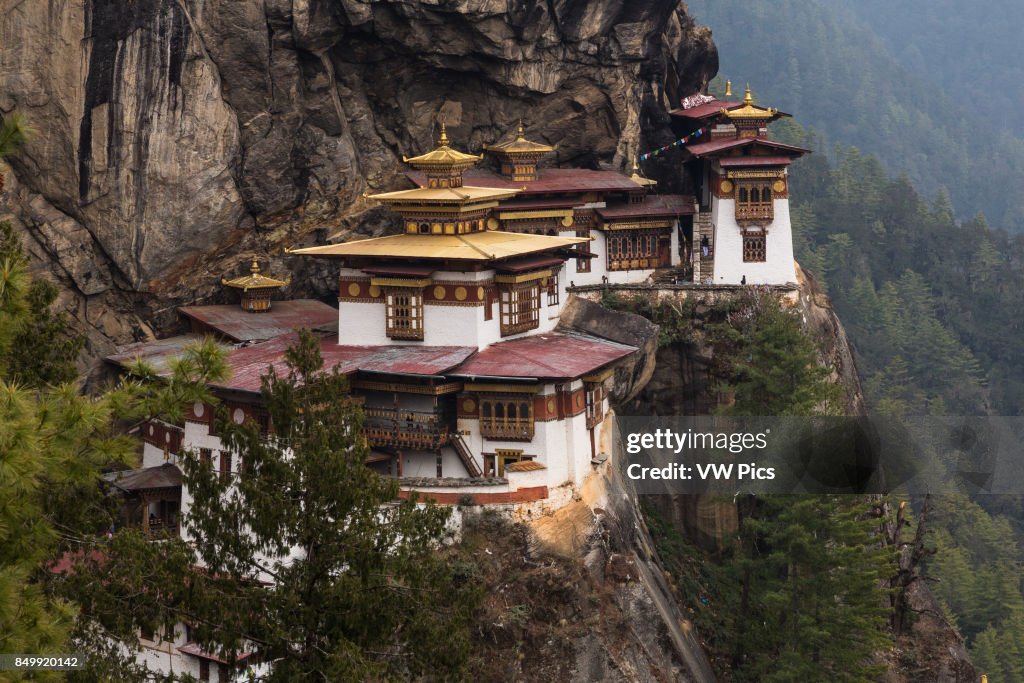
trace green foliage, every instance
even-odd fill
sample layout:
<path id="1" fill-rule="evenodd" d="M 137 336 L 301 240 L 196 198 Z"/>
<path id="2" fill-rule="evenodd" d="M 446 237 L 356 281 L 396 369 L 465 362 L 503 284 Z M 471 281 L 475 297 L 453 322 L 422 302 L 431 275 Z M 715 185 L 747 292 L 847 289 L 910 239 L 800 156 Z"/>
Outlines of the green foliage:
<path id="1" fill-rule="evenodd" d="M 778 296 L 752 287 L 742 298 L 733 304 L 724 322 L 711 327 L 709 337 L 721 365 L 725 366 L 726 382 L 734 397 L 734 404 L 723 409 L 726 414 L 776 416 L 822 414 L 838 414 L 841 410 L 840 401 L 841 389 L 829 380 L 830 371 L 820 363 L 818 346 L 802 327 L 798 312 L 786 306 Z"/>
<path id="2" fill-rule="evenodd" d="M 0 127 L 0 158 L 11 155 L 34 135 L 35 131 L 24 116 L 16 112 L 5 118 Z"/>
<path id="3" fill-rule="evenodd" d="M 38 388 L 58 385 L 75 381 L 78 376 L 76 361 L 85 344 L 85 337 L 73 332 L 65 314 L 51 312 L 58 294 L 58 287 L 45 280 L 31 281 L 26 272 L 28 260 L 11 225 L 0 221 L 0 372 L 10 382 L 24 386 Z"/>
<path id="4" fill-rule="evenodd" d="M 1024 196 L 1014 190 L 1024 184 L 1024 143 L 1015 124 L 1024 92 L 1020 86 L 1020 42 L 1014 19 L 1022 15 L 1014 0 L 1002 0 L 965 15 L 953 0 L 913 0 L 897 3 L 874 0 L 853 3 L 840 0 L 692 0 L 686 4 L 697 21 L 712 27 L 722 63 L 719 79 L 731 78 L 735 87 L 749 81 L 762 104 L 776 106 L 816 129 L 829 141 L 813 147 L 821 152 L 838 142 L 878 156 L 892 173 L 907 173 L 917 187 L 931 196 L 944 188 L 961 216 L 983 211 L 996 225 L 1012 232 L 1024 232 Z M 993 58 L 987 33 L 991 30 L 1005 59 Z M 782 124 L 780 138 L 787 135 Z"/>
<path id="5" fill-rule="evenodd" d="M 738 536 L 715 558 L 707 558 L 650 508 L 644 510 L 660 554 L 693 609 L 697 628 L 708 644 L 715 667 L 732 681 L 876 681 L 884 667 L 879 665 L 875 654 L 891 645 L 888 633 L 888 596 L 882 585 L 895 571 L 894 551 L 878 543 L 879 521 L 870 500 L 851 496 L 781 496 L 749 501 Z"/>
<path id="6" fill-rule="evenodd" d="M 323 370 L 318 338 L 304 330 L 297 345 L 287 352 L 288 375 L 280 376 L 272 369 L 263 380 L 262 398 L 274 429 L 268 440 L 253 421 L 238 426 L 217 411 L 218 430 L 235 463 L 232 477 L 219 476 L 197 453 L 185 454 L 180 464 L 193 502 L 188 519 L 189 543 L 176 539 L 148 545 L 136 534 L 116 534 L 112 547 L 120 552 L 95 570 L 104 581 L 78 581 L 74 587 L 90 596 L 86 606 L 110 632 L 127 639 L 140 622 L 167 628 L 182 620 L 192 624 L 191 638 L 230 659 L 255 645 L 264 661 L 274 662 L 269 680 L 457 680 L 464 675 L 469 649 L 468 627 L 477 598 L 475 584 L 455 579 L 452 569 L 438 555 L 438 547 L 448 536 L 449 509 L 410 500 L 398 501 L 397 481 L 377 475 L 364 465 L 367 455 L 361 407 L 349 397 L 345 376 Z M 176 368 L 177 398 L 187 395 L 186 387 L 218 364 L 195 359 Z M 146 397 L 155 407 L 162 396 Z"/>

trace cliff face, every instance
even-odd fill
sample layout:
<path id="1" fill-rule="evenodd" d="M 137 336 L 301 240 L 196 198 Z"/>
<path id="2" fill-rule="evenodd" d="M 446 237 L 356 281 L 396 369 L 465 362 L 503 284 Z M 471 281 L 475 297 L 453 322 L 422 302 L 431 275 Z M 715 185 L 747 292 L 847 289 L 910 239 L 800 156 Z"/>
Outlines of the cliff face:
<path id="1" fill-rule="evenodd" d="M 710 32 L 694 25 L 680 2 L 660 0 L 454 0 L 57 0 L 19 3 L 0 17 L 0 112 L 23 111 L 39 133 L 15 159 L 0 213 L 23 229 L 39 267 L 65 286 L 62 303 L 89 330 L 92 355 L 171 323 L 175 303 L 221 297 L 216 282 L 253 252 L 275 255 L 315 229 L 386 228 L 386 220 L 360 197 L 364 191 L 398 186 L 402 154 L 428 150 L 440 115 L 457 145 L 469 150 L 504 137 L 521 116 L 535 138 L 557 143 L 559 162 L 590 166 L 602 162 L 624 166 L 640 146 L 667 136 L 666 104 L 704 82 L 718 69 Z M 311 295 L 334 287 L 331 279 L 289 259 L 273 267 L 295 271 L 295 289 Z"/>

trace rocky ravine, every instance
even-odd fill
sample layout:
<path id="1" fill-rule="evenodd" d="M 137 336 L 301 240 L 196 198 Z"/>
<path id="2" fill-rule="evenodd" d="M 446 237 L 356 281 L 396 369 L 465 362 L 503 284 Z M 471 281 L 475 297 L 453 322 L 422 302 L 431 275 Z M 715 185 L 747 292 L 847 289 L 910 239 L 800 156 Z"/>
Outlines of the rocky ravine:
<path id="1" fill-rule="evenodd" d="M 362 199 L 363 192 L 400 186 L 401 155 L 428 150 L 440 115 L 458 147 L 475 150 L 506 135 L 521 116 L 533 137 L 558 144 L 559 163 L 625 166 L 640 147 L 668 139 L 666 106 L 708 80 L 717 70 L 717 56 L 708 30 L 695 26 L 681 3 L 671 0 L 228 0 L 54 0 L 50 2 L 7 2 L 0 18 L 0 114 L 18 110 L 29 117 L 39 133 L 11 163 L 0 211 L 23 231 L 39 271 L 63 285 L 62 303 L 88 332 L 91 360 L 109 352 L 113 345 L 145 337 L 174 325 L 173 306 L 184 301 L 220 301 L 219 276 L 239 269 L 251 252 L 272 257 L 274 270 L 294 273 L 292 294 L 323 295 L 333 290 L 333 278 L 300 259 L 281 258 L 282 248 L 312 234 L 387 230 L 387 218 Z"/>

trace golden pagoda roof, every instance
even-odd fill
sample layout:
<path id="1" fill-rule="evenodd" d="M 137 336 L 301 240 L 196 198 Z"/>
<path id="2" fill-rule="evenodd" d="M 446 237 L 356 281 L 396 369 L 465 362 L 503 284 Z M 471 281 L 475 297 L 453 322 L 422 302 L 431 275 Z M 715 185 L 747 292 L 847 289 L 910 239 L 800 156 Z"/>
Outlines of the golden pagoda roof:
<path id="1" fill-rule="evenodd" d="M 242 276 L 229 280 L 221 278 L 223 285 L 244 290 L 268 288 L 276 288 L 288 285 L 290 280 L 279 280 L 261 274 L 257 257 L 253 255 L 249 275 Z"/>
<path id="2" fill-rule="evenodd" d="M 489 231 L 458 235 L 435 235 L 401 234 L 337 244 L 297 249 L 288 253 L 318 256 L 352 256 L 439 259 L 446 259 L 483 262 L 573 246 L 589 242 L 589 238 L 563 237 L 496 231 Z"/>
<path id="3" fill-rule="evenodd" d="M 647 187 L 657 185 L 657 181 L 641 176 L 639 172 L 639 168 L 637 160 L 634 160 L 633 173 L 630 177 L 630 179 L 639 185 Z"/>
<path id="4" fill-rule="evenodd" d="M 524 128 L 520 119 L 515 139 L 492 145 L 484 145 L 487 151 L 510 155 L 521 154 L 546 154 L 554 151 L 555 147 L 544 144 L 535 142 L 525 139 L 524 132 Z"/>
<path id="5" fill-rule="evenodd" d="M 423 187 L 368 195 L 364 197 L 386 203 L 407 204 L 427 203 L 432 204 L 462 204 L 492 200 L 499 200 L 514 196 L 519 190 L 500 189 L 471 186 L 464 186 L 453 188 L 433 188 Z"/>
<path id="6" fill-rule="evenodd" d="M 447 136 L 445 125 L 442 121 L 440 136 L 438 140 L 438 146 L 433 150 L 421 155 L 409 158 L 403 156 L 403 161 L 413 166 L 424 170 L 436 168 L 467 168 L 472 166 L 482 159 L 484 155 L 477 155 L 467 154 L 454 149 L 449 146 L 449 140 Z"/>
<path id="7" fill-rule="evenodd" d="M 723 109 L 720 111 L 731 119 L 768 119 L 773 118 L 779 114 L 778 109 L 772 108 L 764 108 L 754 105 L 749 84 L 748 83 L 743 102 L 744 106 L 731 110 Z"/>

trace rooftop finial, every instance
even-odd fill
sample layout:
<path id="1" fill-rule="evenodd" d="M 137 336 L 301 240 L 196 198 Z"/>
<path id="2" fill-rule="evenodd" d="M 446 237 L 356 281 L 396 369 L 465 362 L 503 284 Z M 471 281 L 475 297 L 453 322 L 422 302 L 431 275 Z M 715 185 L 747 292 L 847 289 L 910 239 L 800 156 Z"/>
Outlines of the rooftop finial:
<path id="1" fill-rule="evenodd" d="M 441 121 L 441 129 L 440 136 L 437 144 L 441 147 L 449 145 L 449 140 L 446 131 L 446 126 L 445 121 L 443 118 Z"/>
<path id="2" fill-rule="evenodd" d="M 752 105 L 753 101 L 750 88 L 749 83 L 746 86 L 746 90 L 743 102 L 746 105 Z"/>
<path id="3" fill-rule="evenodd" d="M 253 255 L 251 265 L 251 273 L 254 275 L 258 275 L 260 272 L 260 268 L 258 263 L 258 259 L 256 255 Z"/>
<path id="4" fill-rule="evenodd" d="M 522 118 L 520 117 L 517 130 L 517 139 L 521 140 L 524 139 L 524 128 Z"/>
<path id="5" fill-rule="evenodd" d="M 635 155 L 634 158 L 633 168 L 634 174 L 639 174 L 639 170 L 638 159 Z"/>
<path id="6" fill-rule="evenodd" d="M 731 80 L 727 80 L 725 94 L 726 97 L 731 97 L 732 95 L 731 84 Z"/>

